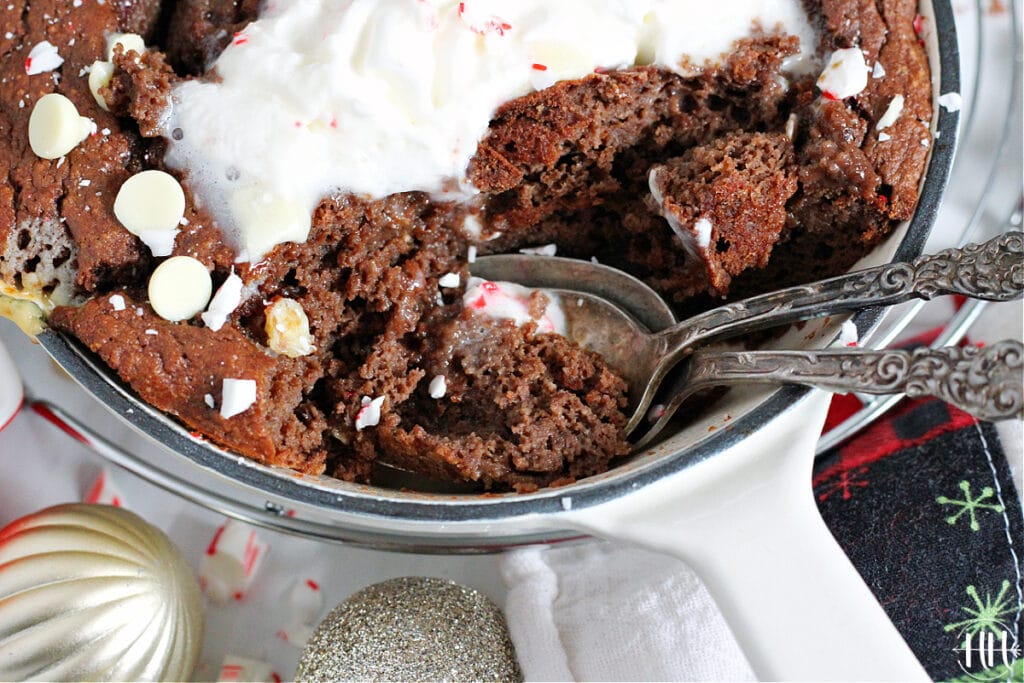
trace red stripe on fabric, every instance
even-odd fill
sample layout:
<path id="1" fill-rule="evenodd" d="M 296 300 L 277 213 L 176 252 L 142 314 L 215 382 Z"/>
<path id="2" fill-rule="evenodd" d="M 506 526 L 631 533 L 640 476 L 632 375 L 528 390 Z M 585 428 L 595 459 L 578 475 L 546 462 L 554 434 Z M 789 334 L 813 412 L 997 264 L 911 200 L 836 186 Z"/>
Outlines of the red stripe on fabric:
<path id="1" fill-rule="evenodd" d="M 853 394 L 836 394 L 833 397 L 822 433 L 827 433 L 851 417 L 863 407 L 863 403 Z"/>
<path id="2" fill-rule="evenodd" d="M 823 470 L 814 477 L 813 484 L 816 486 L 843 472 L 872 463 L 895 452 L 920 445 L 943 434 L 961 430 L 976 423 L 976 419 L 951 405 L 947 405 L 950 418 L 947 422 L 937 425 L 922 435 L 912 439 L 899 439 L 893 430 L 891 422 L 892 418 L 906 413 L 924 404 L 938 399 L 927 399 L 918 401 L 908 401 L 884 420 L 876 423 L 868 428 L 848 446 L 842 449 L 837 463 Z"/>

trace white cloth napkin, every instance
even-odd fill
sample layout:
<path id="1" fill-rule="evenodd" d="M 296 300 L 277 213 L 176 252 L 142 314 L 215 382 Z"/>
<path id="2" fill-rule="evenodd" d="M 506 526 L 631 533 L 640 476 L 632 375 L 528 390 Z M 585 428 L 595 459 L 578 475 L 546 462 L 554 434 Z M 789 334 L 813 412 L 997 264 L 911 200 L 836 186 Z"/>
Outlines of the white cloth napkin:
<path id="1" fill-rule="evenodd" d="M 507 588 L 506 616 L 527 681 L 603 680 L 640 681 L 684 680 L 754 680 L 754 674 L 706 589 L 693 572 L 679 560 L 639 548 L 604 542 L 591 542 L 563 548 L 535 548 L 511 553 L 501 565 Z"/>

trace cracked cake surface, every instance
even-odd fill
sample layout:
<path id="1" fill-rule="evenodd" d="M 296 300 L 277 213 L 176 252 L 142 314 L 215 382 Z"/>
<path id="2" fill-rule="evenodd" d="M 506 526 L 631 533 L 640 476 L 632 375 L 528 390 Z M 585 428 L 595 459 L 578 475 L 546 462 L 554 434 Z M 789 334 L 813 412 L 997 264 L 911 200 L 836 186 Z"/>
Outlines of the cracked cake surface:
<path id="1" fill-rule="evenodd" d="M 497 106 L 464 171 L 472 195 L 413 190 L 377 196 L 335 190 L 317 199 L 305 239 L 273 244 L 261 259 L 239 260 L 239 248 L 187 172 L 166 163 L 175 141 L 166 113 L 182 83 L 216 81 L 215 62 L 261 14 L 256 0 L 109 0 L 104 4 L 14 0 L 0 9 L 0 160 L 8 176 L 0 188 L 0 294 L 33 300 L 48 316 L 50 325 L 82 341 L 146 401 L 221 446 L 271 465 L 368 483 L 378 461 L 441 479 L 475 482 L 485 489 L 528 491 L 603 472 L 630 451 L 624 436 L 626 385 L 612 367 L 541 323 L 551 300 L 509 297 L 524 310 L 525 322 L 477 312 L 464 298 L 474 256 L 553 244 L 560 256 L 595 259 L 641 277 L 684 314 L 733 298 L 843 272 L 913 212 L 931 141 L 931 91 L 927 60 L 915 26 L 916 4 L 907 0 L 805 2 L 819 60 L 856 46 L 868 75 L 860 92 L 838 99 L 816 79 L 821 69 L 795 74 L 785 70 L 800 46 L 796 37 L 762 29 L 737 42 L 719 62 L 681 72 L 655 65 L 628 65 L 549 83 Z M 173 322 L 156 313 L 149 284 L 153 271 L 171 255 L 197 259 L 210 274 L 213 293 L 236 275 L 242 287 L 216 330 L 200 316 Z M 146 169 L 168 172 L 180 182 L 186 205 L 164 254 L 146 231 L 128 230 L 114 206 L 124 183 Z M 29 141 L 29 122 L 38 102 L 51 92 L 65 96 L 94 128 L 59 159 L 40 158 Z M 254 381 L 255 394 L 227 418 L 225 380 Z M 56 50 L 62 63 L 41 72 L 26 62 L 43 41 Z M 89 87 L 90 70 L 109 55 L 113 75 L 97 92 Z M 139 34 L 147 47 L 142 54 L 107 43 L 111 34 Z"/>

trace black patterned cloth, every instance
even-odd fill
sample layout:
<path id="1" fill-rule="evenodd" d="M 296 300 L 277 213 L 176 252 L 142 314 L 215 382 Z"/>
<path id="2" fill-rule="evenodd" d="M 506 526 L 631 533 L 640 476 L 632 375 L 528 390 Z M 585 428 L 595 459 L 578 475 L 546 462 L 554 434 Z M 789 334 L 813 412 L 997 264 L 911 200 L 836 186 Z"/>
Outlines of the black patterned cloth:
<path id="1" fill-rule="evenodd" d="M 847 444 L 824 455 L 815 467 L 814 488 L 819 508 L 829 527 L 933 680 L 983 681 L 1024 679 L 1024 660 L 1018 659 L 1022 636 L 1022 558 L 1024 554 L 1024 518 L 1005 455 L 994 427 L 937 400 L 906 402 Z M 851 397 L 836 397 L 832 420 L 849 411 Z"/>

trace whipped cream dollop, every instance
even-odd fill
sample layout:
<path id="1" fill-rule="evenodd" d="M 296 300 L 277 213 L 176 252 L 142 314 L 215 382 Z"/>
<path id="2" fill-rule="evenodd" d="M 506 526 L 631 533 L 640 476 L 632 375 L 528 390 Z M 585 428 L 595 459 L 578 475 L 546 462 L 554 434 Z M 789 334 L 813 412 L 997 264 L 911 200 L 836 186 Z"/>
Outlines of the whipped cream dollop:
<path id="1" fill-rule="evenodd" d="M 241 260 L 257 260 L 277 243 L 304 239 L 312 211 L 321 198 L 339 190 L 376 198 L 403 191 L 424 191 L 439 196 L 469 197 L 474 191 L 465 178 L 467 167 L 497 108 L 505 102 L 561 80 L 583 77 L 597 70 L 650 64 L 692 75 L 732 50 L 734 43 L 759 31 L 788 33 L 801 39 L 802 52 L 786 64 L 790 71 L 805 73 L 814 69 L 815 37 L 800 0 L 731 0 L 727 7 L 699 0 L 331 0 L 269 0 L 259 18 L 238 34 L 215 63 L 215 79 L 184 82 L 174 89 L 164 131 L 169 140 L 168 166 L 187 171 L 198 198 L 239 244 Z"/>

